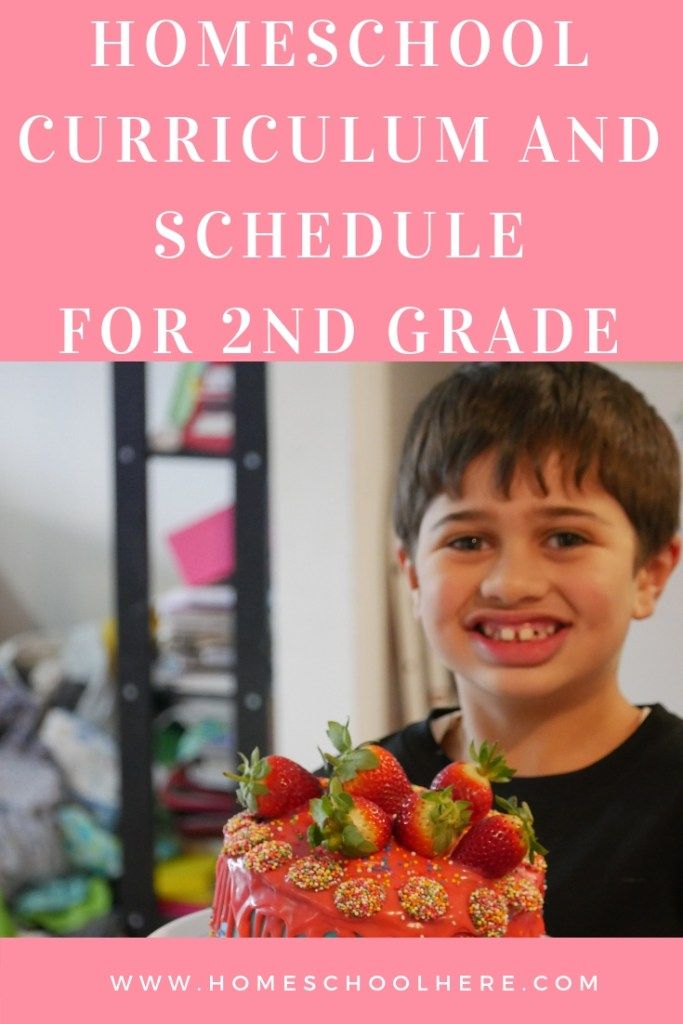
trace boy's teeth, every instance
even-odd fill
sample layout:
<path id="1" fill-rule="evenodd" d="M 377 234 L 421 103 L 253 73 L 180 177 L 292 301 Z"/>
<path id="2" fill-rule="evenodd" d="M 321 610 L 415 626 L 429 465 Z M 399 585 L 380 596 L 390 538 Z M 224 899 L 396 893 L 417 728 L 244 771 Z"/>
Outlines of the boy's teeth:
<path id="1" fill-rule="evenodd" d="M 544 639 L 554 634 L 558 628 L 556 624 L 534 625 L 526 623 L 515 626 L 508 625 L 502 626 L 495 626 L 489 623 L 483 623 L 480 627 L 485 636 L 498 641 L 510 642 L 515 641 L 527 641 Z"/>

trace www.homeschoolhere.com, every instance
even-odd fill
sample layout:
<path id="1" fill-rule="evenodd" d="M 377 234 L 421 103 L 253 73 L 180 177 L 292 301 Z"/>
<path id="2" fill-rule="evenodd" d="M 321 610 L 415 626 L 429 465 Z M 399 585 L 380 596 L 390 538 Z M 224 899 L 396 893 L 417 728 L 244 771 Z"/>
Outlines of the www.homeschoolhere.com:
<path id="1" fill-rule="evenodd" d="M 256 992 L 273 993 L 351 992 L 366 993 L 379 992 L 448 993 L 547 992 L 598 993 L 598 976 L 570 975 L 463 974 L 426 975 L 422 974 L 282 974 L 270 973 L 266 974 L 205 975 L 108 975 L 111 987 L 115 993 L 165 992 L 252 993 Z"/>

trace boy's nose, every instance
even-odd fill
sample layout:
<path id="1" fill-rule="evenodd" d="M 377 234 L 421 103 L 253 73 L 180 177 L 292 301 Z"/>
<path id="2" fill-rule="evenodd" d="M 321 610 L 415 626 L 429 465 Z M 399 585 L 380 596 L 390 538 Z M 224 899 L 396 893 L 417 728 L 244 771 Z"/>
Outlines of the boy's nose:
<path id="1" fill-rule="evenodd" d="M 486 600 L 498 602 L 505 605 L 514 605 L 528 601 L 534 601 L 543 597 L 548 590 L 548 581 L 541 567 L 526 548 L 500 552 L 494 562 L 489 565 L 489 570 L 480 584 L 481 595 Z"/>

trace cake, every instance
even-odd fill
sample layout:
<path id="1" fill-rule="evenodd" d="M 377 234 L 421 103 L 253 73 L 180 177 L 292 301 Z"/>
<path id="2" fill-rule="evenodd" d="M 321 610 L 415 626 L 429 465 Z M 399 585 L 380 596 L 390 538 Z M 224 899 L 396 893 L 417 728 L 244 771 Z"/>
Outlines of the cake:
<path id="1" fill-rule="evenodd" d="M 493 880 L 448 858 L 428 858 L 400 846 L 393 837 L 380 852 L 361 858 L 348 858 L 309 847 L 306 835 L 311 819 L 307 808 L 268 822 L 227 821 L 223 851 L 216 864 L 216 884 L 210 931 L 215 937 L 512 937 L 544 935 L 542 909 L 545 884 L 545 860 L 537 854 L 533 865 L 524 862 L 500 879 Z"/>
<path id="2" fill-rule="evenodd" d="M 243 758 L 239 796 L 247 809 L 230 818 L 224 827 L 223 848 L 218 857 L 210 930 L 213 937 L 532 937 L 544 935 L 545 850 L 534 839 L 529 808 L 514 801 L 499 801 L 505 813 L 492 810 L 492 795 L 479 807 L 479 791 L 490 790 L 490 778 L 502 778 L 498 747 L 481 746 L 487 757 L 453 765 L 448 786 L 437 776 L 434 791 L 411 786 L 399 765 L 402 778 L 395 774 L 396 761 L 375 745 L 352 749 L 353 768 L 347 772 L 344 761 L 351 749 L 349 740 L 347 752 L 336 758 L 325 755 L 334 770 L 329 784 L 306 773 L 307 778 L 286 774 L 289 784 L 278 791 L 276 777 L 286 759 Z M 390 814 L 357 790 L 390 795 Z M 289 788 L 296 806 L 274 813 Z M 466 777 L 467 800 L 458 800 L 459 776 Z M 357 768 L 359 750 L 370 756 Z M 422 825 L 426 822 L 431 837 L 425 841 Z M 364 829 L 370 811 L 371 831 Z M 308 794 L 301 801 L 301 783 Z M 272 793 L 263 781 L 270 780 Z"/>

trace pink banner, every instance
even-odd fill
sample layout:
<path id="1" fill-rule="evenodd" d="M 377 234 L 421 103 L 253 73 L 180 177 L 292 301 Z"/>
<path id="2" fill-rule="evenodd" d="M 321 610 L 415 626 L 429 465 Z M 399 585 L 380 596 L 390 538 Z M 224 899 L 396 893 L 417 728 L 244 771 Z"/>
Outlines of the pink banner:
<path id="1" fill-rule="evenodd" d="M 1 353 L 3 359 L 255 359 L 450 360 L 473 359 L 677 359 L 678 250 L 682 209 L 678 193 L 682 152 L 679 111 L 681 8 L 656 0 L 646 6 L 528 0 L 522 7 L 483 0 L 467 8 L 405 0 L 377 6 L 361 0 L 327 6 L 266 1 L 240 5 L 149 2 L 55 4 L 12 4 L 2 37 L 6 108 L 3 151 L 6 310 Z"/>
<path id="2" fill-rule="evenodd" d="M 198 942 L 190 939 L 74 941 L 46 943 L 42 940 L 4 940 L 0 944 L 3 1020 L 9 1024 L 42 1019 L 56 1008 L 71 1022 L 162 1019 L 169 1024 L 193 1019 L 260 1020 L 325 1020 L 337 1024 L 354 1017 L 370 1021 L 380 1014 L 386 1019 L 442 1019 L 461 1014 L 484 1020 L 548 1019 L 555 1022 L 598 1021 L 611 1015 L 632 1021 L 656 1012 L 654 1006 L 675 1008 L 679 1000 L 678 975 L 683 944 L 680 940 L 488 940 L 484 942 L 453 940 L 336 942 L 318 940 L 273 942 L 268 940 Z"/>

